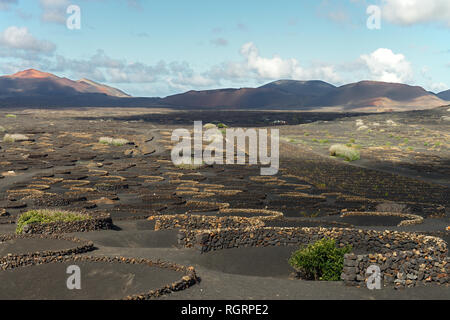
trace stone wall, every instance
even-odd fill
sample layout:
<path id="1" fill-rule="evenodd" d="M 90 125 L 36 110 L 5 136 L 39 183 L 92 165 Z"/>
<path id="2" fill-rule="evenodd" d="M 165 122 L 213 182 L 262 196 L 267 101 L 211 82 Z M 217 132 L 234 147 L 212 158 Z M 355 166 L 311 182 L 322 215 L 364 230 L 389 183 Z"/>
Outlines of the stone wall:
<path id="1" fill-rule="evenodd" d="M 59 234 L 77 232 L 86 232 L 100 230 L 108 230 L 112 228 L 113 224 L 111 217 L 109 215 L 103 216 L 93 217 L 90 219 L 80 221 L 60 222 L 44 223 L 46 224 L 37 223 L 29 224 L 24 226 L 23 231 L 24 234 Z"/>
<path id="2" fill-rule="evenodd" d="M 190 247 L 194 244 L 198 230 L 221 229 L 249 227 L 260 227 L 264 226 L 264 223 L 258 219 L 251 218 L 233 217 L 201 216 L 203 215 L 178 215 L 176 216 L 154 216 L 149 218 L 149 220 L 155 220 L 155 230 L 180 229 L 178 236 L 178 243 L 184 247 Z"/>
<path id="3" fill-rule="evenodd" d="M 394 285 L 397 287 L 411 287 L 421 283 L 424 284 L 433 282 L 443 284 L 449 283 L 449 265 L 450 260 L 444 253 L 443 249 L 430 247 L 425 250 L 415 250 L 387 252 L 382 254 L 369 254 L 361 255 L 349 254 L 345 255 L 343 272 L 341 277 L 347 285 L 365 286 L 370 276 L 367 271 L 370 266 L 376 266 L 380 268 L 380 281 L 383 286 Z"/>
<path id="4" fill-rule="evenodd" d="M 352 216 L 393 216 L 402 218 L 406 218 L 403 220 L 396 226 L 399 226 L 397 227 L 424 223 L 423 222 L 424 218 L 418 215 L 405 213 L 395 212 L 350 212 L 346 211 L 341 214 L 341 217 Z"/>
<path id="5" fill-rule="evenodd" d="M 168 262 L 160 261 L 153 261 L 146 259 L 140 259 L 120 257 L 95 257 L 76 255 L 57 255 L 53 254 L 48 256 L 36 256 L 31 260 L 29 256 L 25 261 L 27 263 L 18 263 L 14 260 L 10 260 L 1 264 L 3 270 L 17 268 L 32 264 L 35 265 L 40 265 L 50 263 L 60 263 L 71 262 L 75 263 L 84 262 L 122 263 L 129 264 L 141 264 L 152 267 L 172 270 L 181 273 L 181 278 L 173 283 L 168 284 L 163 287 L 143 293 L 128 296 L 123 298 L 123 300 L 148 300 L 186 289 L 194 285 L 200 281 L 193 267 L 188 267 Z"/>
<path id="6" fill-rule="evenodd" d="M 0 237 L 0 243 L 17 239 L 51 239 L 69 241 L 74 243 L 74 247 L 70 248 L 55 250 L 48 250 L 19 254 L 9 254 L 6 256 L 0 258 L 0 269 L 3 270 L 11 269 L 22 266 L 34 264 L 43 259 L 50 257 L 60 257 L 89 252 L 93 250 L 94 246 L 93 242 L 71 237 L 67 237 L 60 235 L 4 235 Z"/>
<path id="7" fill-rule="evenodd" d="M 447 244 L 441 238 L 406 232 L 362 230 L 343 228 L 322 228 L 318 227 L 308 228 L 251 227 L 238 229 L 190 230 L 188 236 L 195 239 L 189 243 L 185 241 L 186 231 L 180 229 L 179 244 L 193 247 L 201 253 L 217 250 L 239 247 L 262 246 L 279 246 L 309 244 L 325 237 L 335 239 L 339 246 L 351 245 L 355 251 L 367 253 L 360 255 L 349 254 L 345 256 L 344 267 L 342 278 L 347 285 L 363 285 L 369 276 L 364 274 L 368 267 L 374 264 L 380 266 L 382 278 L 385 284 L 394 284 L 398 286 L 412 286 L 420 282 L 425 283 L 433 282 L 444 283 L 449 283 L 449 267 L 447 255 Z"/>
<path id="8" fill-rule="evenodd" d="M 178 215 L 174 216 L 168 215 L 163 215 L 161 216 L 153 216 L 148 219 L 151 220 L 155 220 L 155 230 L 172 229 L 219 229 L 232 228 L 264 226 L 264 223 L 256 219 L 251 218 L 231 217 L 204 216 L 202 215 Z"/>

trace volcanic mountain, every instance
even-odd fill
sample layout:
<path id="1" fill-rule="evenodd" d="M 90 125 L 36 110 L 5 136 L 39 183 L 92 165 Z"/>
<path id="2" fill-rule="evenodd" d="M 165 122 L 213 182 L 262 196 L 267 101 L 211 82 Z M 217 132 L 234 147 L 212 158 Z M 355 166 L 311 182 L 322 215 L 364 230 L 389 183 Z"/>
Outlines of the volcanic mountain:
<path id="1" fill-rule="evenodd" d="M 97 83 L 87 79 L 83 79 L 76 81 L 32 69 L 29 69 L 12 75 L 0 77 L 0 107 L 77 107 L 81 106 L 104 107 L 140 107 L 153 106 L 159 102 L 160 98 L 133 98 L 121 90 Z"/>
<path id="2" fill-rule="evenodd" d="M 363 81 L 341 86 L 336 91 L 320 97 L 313 102 L 314 105 L 319 107 L 332 106 L 341 106 L 345 109 L 355 109 L 369 111 L 403 110 L 426 109 L 437 107 L 446 103 L 434 94 L 418 86 L 414 86 L 398 83 L 391 83 L 372 81 Z"/>
<path id="3" fill-rule="evenodd" d="M 443 100 L 450 101 L 450 90 L 445 91 L 441 92 L 440 93 L 436 95 Z"/>
<path id="4" fill-rule="evenodd" d="M 76 107 L 81 106 L 104 107 L 167 107 L 190 108 L 243 109 L 255 108 L 270 109 L 357 111 L 380 112 L 378 111 L 426 109 L 448 104 L 444 99 L 450 100 L 449 91 L 443 92 L 438 95 L 427 91 L 420 87 L 402 84 L 371 81 L 363 81 L 338 87 L 322 81 L 277 80 L 257 88 L 223 89 L 199 91 L 191 91 L 162 98 L 140 98 L 132 97 L 120 90 L 86 79 L 75 81 L 33 69 L 29 69 L 12 75 L 0 77 L 0 107 Z"/>
<path id="5" fill-rule="evenodd" d="M 170 96 L 163 99 L 164 102 L 171 105 L 182 105 L 188 107 L 215 107 L 238 108 L 284 108 L 307 107 L 317 98 L 335 91 L 337 87 L 322 81 L 309 81 L 279 80 L 257 88 L 224 89 L 201 91 L 191 91 L 181 94 Z"/>
<path id="6" fill-rule="evenodd" d="M 103 93 L 112 96 L 125 98 L 126 97 L 131 97 L 131 96 L 116 88 L 111 87 L 106 85 L 103 85 L 88 79 L 83 78 L 83 79 L 76 81 L 79 83 L 86 84 L 92 87 L 97 89 L 99 93 Z"/>
<path id="7" fill-rule="evenodd" d="M 61 78 L 49 73 L 42 72 L 34 69 L 30 69 L 8 76 L 0 77 L 0 98 L 11 97 L 16 97 L 20 95 L 32 96 L 65 95 L 73 95 L 91 93 L 103 94 L 114 97 L 128 97 L 130 96 L 117 89 L 102 85 L 86 79 L 75 81 L 65 78 Z"/>
<path id="8" fill-rule="evenodd" d="M 191 107 L 197 107 L 258 108 L 266 108 L 313 109 L 329 107 L 341 110 L 376 111 L 424 109 L 437 107 L 446 104 L 440 98 L 420 87 L 402 84 L 371 81 L 364 81 L 337 87 L 322 81 L 309 81 L 279 80 L 257 88 L 225 89 L 202 91 L 192 91 L 164 98 L 163 102 L 172 105 Z"/>

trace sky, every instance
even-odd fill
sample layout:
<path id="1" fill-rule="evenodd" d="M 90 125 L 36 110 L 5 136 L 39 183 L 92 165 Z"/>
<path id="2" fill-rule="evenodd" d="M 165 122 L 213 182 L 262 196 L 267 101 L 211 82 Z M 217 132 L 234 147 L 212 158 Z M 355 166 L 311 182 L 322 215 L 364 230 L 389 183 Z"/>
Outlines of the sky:
<path id="1" fill-rule="evenodd" d="M 338 86 L 363 80 L 398 82 L 420 86 L 435 93 L 450 89 L 450 0 L 444 0 L 250 0 L 164 0 L 0 0 L 0 74 L 5 75 L 31 68 L 74 79 L 86 78 L 119 88 L 134 96 L 165 96 L 190 90 L 201 90 L 228 87 L 255 87 L 278 79 L 322 80 Z"/>

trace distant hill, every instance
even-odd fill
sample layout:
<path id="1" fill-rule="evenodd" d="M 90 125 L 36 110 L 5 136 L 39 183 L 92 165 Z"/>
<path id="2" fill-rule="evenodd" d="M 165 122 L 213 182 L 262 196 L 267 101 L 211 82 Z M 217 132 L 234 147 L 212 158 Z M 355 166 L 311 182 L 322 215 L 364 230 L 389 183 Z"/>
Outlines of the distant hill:
<path id="1" fill-rule="evenodd" d="M 418 86 L 413 86 L 397 83 L 391 83 L 372 81 L 362 81 L 356 83 L 340 86 L 336 91 L 318 98 L 313 103 L 316 107 L 335 106 L 341 106 L 345 109 L 364 109 L 368 110 L 376 108 L 378 111 L 382 111 L 391 109 L 398 110 L 410 110 L 418 108 L 425 109 L 441 106 L 445 103 L 435 95 Z"/>
<path id="2" fill-rule="evenodd" d="M 279 80 L 257 88 L 225 89 L 198 91 L 192 91 L 163 98 L 163 102 L 172 105 L 183 105 L 187 107 L 206 107 L 247 108 L 266 108 L 271 107 L 278 108 L 301 107 L 307 107 L 318 97 L 334 92 L 337 87 L 322 81 L 309 81 Z"/>
<path id="3" fill-rule="evenodd" d="M 448 91 L 439 92 L 441 93 L 437 94 L 438 97 L 443 100 L 450 101 L 450 90 L 446 90 Z"/>
<path id="4" fill-rule="evenodd" d="M 172 105 L 189 107 L 232 108 L 242 108 L 280 106 L 283 107 L 297 105 L 299 100 L 297 96 L 289 93 L 268 88 L 244 88 L 240 89 L 224 89 L 201 91 L 191 91 L 181 94 L 170 96 L 163 99 L 162 101 L 167 104 Z"/>
<path id="5" fill-rule="evenodd" d="M 337 87 L 333 85 L 323 81 L 319 81 L 315 80 L 309 81 L 285 80 L 279 80 L 267 84 L 260 87 L 261 88 L 269 88 L 294 94 L 298 96 L 310 96 L 314 97 L 321 96 L 337 91 Z"/>
<path id="6" fill-rule="evenodd" d="M 411 86 L 403 84 L 369 81 L 363 81 L 338 87 L 322 81 L 277 80 L 257 88 L 224 89 L 197 91 L 191 91 L 162 98 L 140 98 L 132 97 L 121 90 L 86 79 L 75 81 L 33 69 L 29 69 L 12 75 L 0 77 L 0 107 L 74 107 L 81 106 L 102 107 L 168 107 L 193 108 L 238 109 L 254 108 L 271 109 L 324 110 L 366 111 L 370 112 L 424 109 L 428 109 L 447 104 L 443 99 L 450 100 L 450 90 L 436 95 L 417 86 Z"/>
<path id="7" fill-rule="evenodd" d="M 49 73 L 42 72 L 34 69 L 30 69 L 8 76 L 0 77 L 0 97 L 35 96 L 62 95 L 73 95 L 85 93 L 94 93 L 103 94 L 114 97 L 128 97 L 130 96 L 117 89 L 102 85 L 86 79 L 75 81 L 65 78 L 61 78 Z"/>
<path id="8" fill-rule="evenodd" d="M 161 99 L 155 98 L 132 98 L 121 90 L 97 83 L 87 79 L 83 79 L 76 81 L 60 77 L 33 69 L 29 69 L 12 75 L 0 77 L 0 107 L 66 107 L 89 106 L 122 106 L 127 107 L 142 106 L 151 106 Z"/>
<path id="9" fill-rule="evenodd" d="M 192 91 L 167 97 L 162 100 L 165 104 L 192 107 L 202 107 L 217 108 L 221 107 L 234 108 L 283 108 L 306 109 L 332 107 L 344 110 L 379 111 L 425 109 L 437 107 L 446 103 L 434 94 L 427 91 L 420 87 L 402 84 L 371 81 L 364 81 L 337 87 L 322 81 L 309 81 L 279 80 L 257 88 L 225 89 L 202 91 Z"/>
<path id="10" fill-rule="evenodd" d="M 83 79 L 76 81 L 79 83 L 85 83 L 91 86 L 91 87 L 95 87 L 100 92 L 98 93 L 103 93 L 109 95 L 109 96 L 122 97 L 131 97 L 131 96 L 116 88 L 115 88 L 105 85 L 100 84 L 88 79 Z"/>

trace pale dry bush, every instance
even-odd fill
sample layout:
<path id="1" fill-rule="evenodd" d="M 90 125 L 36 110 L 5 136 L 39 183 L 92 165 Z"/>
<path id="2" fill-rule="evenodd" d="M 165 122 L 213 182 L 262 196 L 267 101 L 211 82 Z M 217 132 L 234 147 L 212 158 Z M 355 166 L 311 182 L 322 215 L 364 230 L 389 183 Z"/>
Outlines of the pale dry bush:
<path id="1" fill-rule="evenodd" d="M 363 125 L 359 127 L 358 126 L 357 131 L 359 131 L 368 130 L 370 128 L 368 127 L 369 126 Z"/>
<path id="2" fill-rule="evenodd" d="M 387 121 L 386 119 L 386 124 L 390 126 L 398 126 L 398 124 L 394 121 L 390 119 L 388 119 Z"/>
<path id="3" fill-rule="evenodd" d="M 204 125 L 203 128 L 206 129 L 213 129 L 218 127 L 216 125 L 211 123 L 208 123 Z"/>
<path id="4" fill-rule="evenodd" d="M 28 141 L 30 140 L 28 136 L 21 134 L 5 134 L 4 138 L 3 139 L 4 142 L 15 142 Z"/>
<path id="5" fill-rule="evenodd" d="M 360 155 L 359 151 L 351 147 L 341 144 L 335 144 L 330 147 L 329 151 L 331 156 L 334 156 L 343 158 L 348 161 L 353 161 L 358 160 L 360 159 Z"/>
<path id="6" fill-rule="evenodd" d="M 99 139 L 99 143 L 104 144 L 118 146 L 122 146 L 127 144 L 130 142 L 127 140 L 122 138 L 118 138 L 116 139 L 109 137 L 102 137 Z"/>

